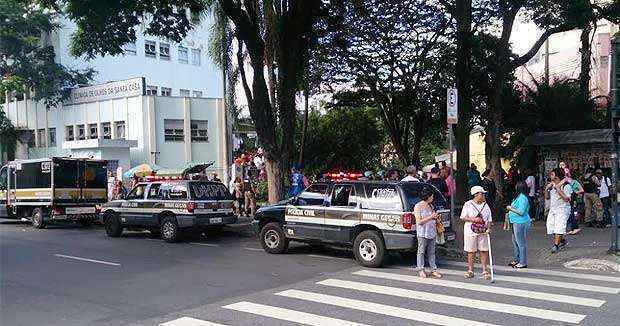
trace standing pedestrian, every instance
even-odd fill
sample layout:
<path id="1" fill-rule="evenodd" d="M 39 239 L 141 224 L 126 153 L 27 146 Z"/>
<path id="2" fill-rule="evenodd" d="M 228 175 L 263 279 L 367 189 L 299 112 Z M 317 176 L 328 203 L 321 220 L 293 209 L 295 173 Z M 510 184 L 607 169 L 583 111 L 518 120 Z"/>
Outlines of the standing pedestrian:
<path id="1" fill-rule="evenodd" d="M 483 269 L 483 277 L 490 280 L 491 276 L 488 267 L 489 238 L 486 233 L 492 220 L 492 214 L 490 209 L 486 202 L 485 196 L 486 192 L 481 186 L 473 186 L 470 191 L 473 198 L 464 204 L 461 213 L 460 218 L 464 222 L 464 251 L 467 252 L 467 261 L 468 269 L 464 276 L 467 278 L 474 278 L 473 266 L 476 253 L 479 252 L 481 262 Z"/>
<path id="2" fill-rule="evenodd" d="M 607 223 L 611 223 L 611 216 L 610 211 L 611 207 L 610 194 L 610 188 L 611 182 L 609 178 L 602 173 L 604 172 L 600 169 L 596 169 L 596 176 L 599 183 L 599 197 L 602 203 L 603 209 L 603 221 L 602 226 Z"/>
<path id="3" fill-rule="evenodd" d="M 244 196 L 243 187 L 243 183 L 240 177 L 236 177 L 234 181 L 233 192 L 234 190 L 234 196 L 236 200 L 235 202 L 236 214 L 237 216 L 241 216 L 243 212 Z"/>
<path id="4" fill-rule="evenodd" d="M 245 215 L 249 217 L 253 217 L 256 211 L 256 202 L 255 195 L 256 191 L 255 182 L 253 179 L 246 179 L 243 186 L 244 194 L 244 205 Z"/>
<path id="5" fill-rule="evenodd" d="M 518 181 L 515 187 L 515 197 L 511 203 L 507 208 L 510 222 L 512 225 L 513 232 L 512 236 L 513 248 L 513 260 L 509 265 L 515 268 L 527 268 L 527 233 L 531 223 L 531 219 L 529 213 L 530 204 L 527 195 L 528 189 L 524 182 Z"/>
<path id="6" fill-rule="evenodd" d="M 440 177 L 440 172 L 439 168 L 435 167 L 434 166 L 431 170 L 430 179 L 428 179 L 428 182 L 434 186 L 444 197 L 448 198 L 449 194 L 449 190 L 446 181 Z"/>
<path id="7" fill-rule="evenodd" d="M 403 182 L 419 182 L 417 171 L 416 167 L 413 165 L 411 165 L 407 167 L 407 176 L 406 176 L 400 181 Z"/>
<path id="8" fill-rule="evenodd" d="M 493 212 L 495 208 L 495 202 L 497 190 L 495 183 L 490 176 L 490 169 L 486 169 L 482 175 L 482 180 L 479 185 L 486 191 L 485 197 L 487 205 L 489 206 L 492 212 Z"/>
<path id="9" fill-rule="evenodd" d="M 556 168 L 549 173 L 550 181 L 545 188 L 545 198 L 549 200 L 549 212 L 547 218 L 547 235 L 553 235 L 553 246 L 551 250 L 552 253 L 556 253 L 563 247 L 566 245 L 566 241 L 563 237 L 566 232 L 566 226 L 571 210 L 570 200 L 571 200 L 572 189 L 570 185 L 566 183 L 564 172 L 564 170 L 560 168 Z"/>
<path id="10" fill-rule="evenodd" d="M 597 178 L 595 174 L 586 174 L 584 180 L 583 187 L 585 192 L 584 197 L 585 212 L 585 216 L 584 220 L 586 226 L 591 227 L 600 227 L 602 223 L 603 219 L 603 205 L 600 199 L 599 194 L 599 186 L 600 182 Z"/>
<path id="11" fill-rule="evenodd" d="M 441 278 L 442 276 L 437 270 L 437 266 L 435 260 L 435 252 L 437 231 L 436 228 L 436 221 L 440 218 L 439 214 L 435 212 L 431 204 L 434 200 L 433 193 L 430 189 L 423 189 L 420 195 L 420 200 L 414 207 L 414 214 L 416 222 L 416 230 L 418 246 L 417 255 L 417 269 L 420 277 L 425 278 L 427 277 L 424 266 L 425 266 L 425 254 L 428 259 L 429 265 L 431 269 L 430 275 L 436 278 Z"/>
<path id="12" fill-rule="evenodd" d="M 468 185 L 470 189 L 475 186 L 479 186 L 481 181 L 481 179 L 479 171 L 477 170 L 477 166 L 473 163 L 472 162 L 468 171 L 467 170 Z"/>
<path id="13" fill-rule="evenodd" d="M 301 171 L 301 170 L 294 166 L 291 170 L 291 185 L 289 189 L 289 194 L 288 192 L 289 197 L 293 197 L 296 196 L 302 192 L 308 185 L 307 179 L 305 177 Z"/>
<path id="14" fill-rule="evenodd" d="M 578 203 L 582 200 L 579 199 L 582 198 L 584 193 L 584 189 L 577 179 L 567 178 L 567 182 L 571 187 L 572 192 L 571 199 L 571 210 L 569 218 L 567 222 L 567 234 L 574 235 L 580 232 L 581 230 L 579 227 L 579 222 L 577 218 L 577 214 L 579 213 Z"/>

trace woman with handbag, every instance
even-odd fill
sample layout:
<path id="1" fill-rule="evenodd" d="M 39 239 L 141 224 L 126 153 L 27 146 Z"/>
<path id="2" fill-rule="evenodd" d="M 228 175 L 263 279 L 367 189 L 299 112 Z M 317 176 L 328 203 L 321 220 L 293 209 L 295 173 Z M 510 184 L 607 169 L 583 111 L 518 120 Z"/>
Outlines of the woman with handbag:
<path id="1" fill-rule="evenodd" d="M 527 187 L 523 181 L 518 181 L 515 187 L 515 197 L 509 206 L 507 206 L 509 221 L 512 225 L 513 232 L 512 236 L 513 248 L 513 260 L 508 264 L 514 268 L 527 268 L 527 233 L 531 223 L 529 212 L 530 204 L 526 194 L 527 192 Z"/>
<path id="2" fill-rule="evenodd" d="M 479 251 L 483 269 L 483 279 L 491 279 L 491 274 L 488 269 L 489 251 L 489 238 L 487 235 L 488 229 L 492 220 L 491 215 L 491 211 L 486 202 L 485 196 L 486 192 L 481 186 L 473 186 L 470 191 L 473 198 L 464 204 L 461 213 L 460 218 L 464 222 L 464 251 L 467 252 L 467 259 L 468 271 L 464 274 L 465 278 L 474 278 L 474 273 L 473 268 L 475 255 Z"/>
<path id="3" fill-rule="evenodd" d="M 428 259 L 431 270 L 430 276 L 437 278 L 443 277 L 437 270 L 437 266 L 435 260 L 435 252 L 437 232 L 437 221 L 441 221 L 440 215 L 434 211 L 431 203 L 433 202 L 433 192 L 429 189 L 423 189 L 420 195 L 421 200 L 414 206 L 414 214 L 416 222 L 416 230 L 418 246 L 417 255 L 417 269 L 420 277 L 424 278 L 428 277 L 425 271 L 425 253 Z"/>

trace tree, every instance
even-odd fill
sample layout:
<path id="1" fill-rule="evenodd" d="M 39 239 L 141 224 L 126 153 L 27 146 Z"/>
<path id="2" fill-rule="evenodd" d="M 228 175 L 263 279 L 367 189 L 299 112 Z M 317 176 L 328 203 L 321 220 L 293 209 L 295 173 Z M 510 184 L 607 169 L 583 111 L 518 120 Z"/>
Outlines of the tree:
<path id="1" fill-rule="evenodd" d="M 65 8 L 68 16 L 75 21 L 78 29 L 72 40 L 72 53 L 90 56 L 121 54 L 123 44 L 134 42 L 136 38 L 135 30 L 138 25 L 145 24 L 145 34 L 163 37 L 178 42 L 193 28 L 197 15 L 204 13 L 214 13 L 227 18 L 236 45 L 239 74 L 251 117 L 254 122 L 259 140 L 264 149 L 269 187 L 269 202 L 277 202 L 283 196 L 283 180 L 290 164 L 296 120 L 295 94 L 299 87 L 300 76 L 308 59 L 307 55 L 313 34 L 313 27 L 324 3 L 318 0 L 295 1 L 243 0 L 173 0 L 169 1 L 149 0 L 121 0 L 109 1 L 87 0 L 67 0 Z M 59 0 L 46 0 L 46 4 L 58 7 Z M 265 79 L 269 75 L 269 89 Z M 247 71 L 246 64 L 250 67 L 252 71 Z"/>
<path id="2" fill-rule="evenodd" d="M 0 97 L 4 98 L 6 92 L 26 93 L 28 95 L 34 92 L 34 99 L 39 100 L 43 99 L 48 107 L 52 107 L 68 97 L 70 89 L 78 85 L 88 84 L 93 74 L 92 70 L 83 71 L 71 70 L 55 62 L 54 48 L 49 43 L 49 34 L 59 27 L 55 21 L 57 15 L 55 11 L 43 8 L 36 4 L 36 1 L 22 0 L 0 0 Z"/>
<path id="3" fill-rule="evenodd" d="M 366 1 L 347 1 L 337 2 L 332 6 L 323 32 L 319 32 L 318 60 L 313 61 L 318 67 L 312 70 L 322 73 L 324 82 L 337 92 L 336 99 L 343 102 L 342 106 L 352 106 L 352 101 L 362 105 L 374 106 L 381 110 L 381 120 L 402 165 L 420 164 L 420 150 L 423 138 L 435 127 L 442 128 L 443 123 L 435 124 L 445 118 L 445 86 L 451 84 L 450 69 L 452 65 L 449 59 L 453 49 L 447 37 L 451 27 L 449 20 L 436 4 L 420 0 L 397 1 L 370 0 Z"/>

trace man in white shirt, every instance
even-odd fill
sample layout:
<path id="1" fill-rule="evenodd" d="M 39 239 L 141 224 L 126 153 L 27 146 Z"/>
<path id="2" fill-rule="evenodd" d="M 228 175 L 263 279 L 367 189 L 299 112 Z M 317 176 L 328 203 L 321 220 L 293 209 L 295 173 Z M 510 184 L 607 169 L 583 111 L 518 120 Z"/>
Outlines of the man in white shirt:
<path id="1" fill-rule="evenodd" d="M 603 205 L 603 209 L 604 223 L 608 223 L 611 221 L 610 210 L 611 206 L 610 199 L 610 191 L 609 187 L 611 183 L 610 179 L 604 175 L 601 169 L 597 169 L 595 172 L 599 185 L 599 197 L 601 200 Z M 603 224 L 601 227 L 605 225 Z"/>
<path id="2" fill-rule="evenodd" d="M 568 185 L 565 177 L 564 170 L 560 168 L 556 168 L 549 173 L 551 181 L 545 188 L 545 199 L 549 199 L 549 212 L 547 218 L 547 234 L 554 236 L 554 244 L 551 251 L 553 253 L 559 252 L 560 246 L 565 246 L 566 242 L 563 238 L 563 236 L 566 232 L 567 221 L 571 212 L 571 200 L 572 188 L 569 183 Z"/>
<path id="3" fill-rule="evenodd" d="M 419 182 L 419 180 L 417 177 L 417 170 L 415 166 L 411 165 L 407 167 L 407 176 L 406 176 L 400 181 L 405 182 Z"/>
<path id="4" fill-rule="evenodd" d="M 467 252 L 467 258 L 468 270 L 465 274 L 465 278 L 471 278 L 474 276 L 473 267 L 476 252 L 480 252 L 480 259 L 482 263 L 483 271 L 483 277 L 490 280 L 490 274 L 488 270 L 488 264 L 489 238 L 486 233 L 475 233 L 472 229 L 472 223 L 484 223 L 488 229 L 492 220 L 491 210 L 487 204 L 485 196 L 486 192 L 481 186 L 473 186 L 470 191 L 473 198 L 464 204 L 461 213 L 460 218 L 464 222 L 464 251 Z"/>
<path id="5" fill-rule="evenodd" d="M 264 166 L 264 160 L 262 147 L 257 150 L 257 154 L 254 156 L 253 161 L 256 166 L 259 169 L 257 170 L 262 170 Z"/>

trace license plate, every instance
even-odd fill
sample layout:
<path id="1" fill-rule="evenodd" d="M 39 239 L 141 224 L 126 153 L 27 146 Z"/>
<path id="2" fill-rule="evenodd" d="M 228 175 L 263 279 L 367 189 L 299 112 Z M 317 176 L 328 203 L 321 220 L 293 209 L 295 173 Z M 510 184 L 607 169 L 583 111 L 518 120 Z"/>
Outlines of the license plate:
<path id="1" fill-rule="evenodd" d="M 210 224 L 222 223 L 222 218 L 211 218 L 210 220 Z"/>
<path id="2" fill-rule="evenodd" d="M 93 207 L 69 207 L 67 208 L 66 209 L 66 214 L 91 214 L 95 213 L 95 208 Z"/>

